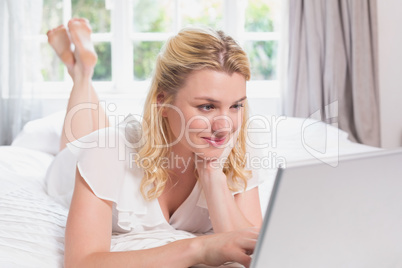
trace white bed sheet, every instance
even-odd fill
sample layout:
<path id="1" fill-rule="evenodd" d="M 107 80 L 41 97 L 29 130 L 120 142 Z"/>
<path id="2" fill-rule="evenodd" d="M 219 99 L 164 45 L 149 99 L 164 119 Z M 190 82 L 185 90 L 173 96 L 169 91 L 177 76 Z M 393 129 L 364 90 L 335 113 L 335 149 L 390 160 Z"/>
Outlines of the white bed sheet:
<path id="1" fill-rule="evenodd" d="M 64 233 L 68 210 L 46 194 L 44 184 L 46 172 L 54 157 L 51 153 L 57 150 L 58 143 L 50 145 L 39 139 L 55 140 L 54 135 L 61 126 L 59 119 L 64 116 L 60 112 L 59 115 L 42 119 L 29 125 L 29 132 L 23 130 L 14 146 L 0 146 L 0 267 L 62 267 L 64 248 Z M 316 121 L 297 118 L 286 118 L 278 123 L 267 135 L 267 140 L 274 158 L 285 161 L 285 165 L 290 165 L 299 161 L 309 159 L 314 159 L 325 163 L 325 158 L 331 158 L 341 155 L 371 151 L 379 149 L 350 142 L 346 133 L 335 128 Z M 261 207 L 264 212 L 271 192 L 272 185 L 267 183 L 260 187 Z M 113 237 L 112 245 L 117 249 L 123 245 L 128 235 Z M 44 126 L 48 124 L 52 125 L 47 127 L 52 132 L 43 134 Z M 42 134 L 35 133 L 35 127 L 37 123 Z M 45 147 L 32 146 L 32 142 L 36 142 L 36 146 L 44 143 Z M 30 135 L 36 140 L 29 139 Z M 175 238 L 165 236 L 171 240 Z"/>
<path id="2" fill-rule="evenodd" d="M 47 168 L 53 159 L 52 155 L 22 147 L 2 146 L 0 150 L 0 267 L 60 267 L 63 259 L 64 247 L 64 231 L 68 210 L 56 202 L 46 194 L 43 184 Z"/>

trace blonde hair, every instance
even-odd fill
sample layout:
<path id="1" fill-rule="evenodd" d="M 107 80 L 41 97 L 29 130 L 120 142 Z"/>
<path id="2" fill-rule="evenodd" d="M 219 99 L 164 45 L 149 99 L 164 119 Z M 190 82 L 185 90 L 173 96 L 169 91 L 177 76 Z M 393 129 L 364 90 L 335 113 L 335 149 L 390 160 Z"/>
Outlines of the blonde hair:
<path id="1" fill-rule="evenodd" d="M 169 176 L 169 171 L 160 165 L 156 160 L 168 156 L 170 150 L 167 145 L 173 137 L 166 118 L 162 116 L 162 109 L 157 108 L 158 98 L 163 94 L 163 104 L 172 104 L 177 93 L 184 84 L 189 74 L 196 70 L 209 69 L 230 74 L 237 73 L 243 75 L 246 80 L 250 80 L 250 68 L 247 56 L 240 46 L 229 36 L 225 35 L 222 31 L 215 31 L 211 29 L 197 28 L 185 28 L 167 41 L 157 59 L 150 90 L 145 102 L 142 126 L 146 140 L 145 144 L 138 152 L 144 172 L 144 176 L 141 183 L 141 192 L 145 199 L 150 200 L 157 198 L 162 194 Z M 238 139 L 225 164 L 223 171 L 228 178 L 229 189 L 233 190 L 246 189 L 248 179 L 251 175 L 251 171 L 245 170 L 246 150 L 246 123 L 248 116 L 248 106 L 246 101 L 244 107 L 243 120 Z"/>

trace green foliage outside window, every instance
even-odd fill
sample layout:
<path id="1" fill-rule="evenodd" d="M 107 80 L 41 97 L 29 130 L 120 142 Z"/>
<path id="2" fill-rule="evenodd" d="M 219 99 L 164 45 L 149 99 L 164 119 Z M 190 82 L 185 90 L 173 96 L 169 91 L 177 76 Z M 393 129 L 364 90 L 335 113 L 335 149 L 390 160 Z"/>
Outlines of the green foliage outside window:
<path id="1" fill-rule="evenodd" d="M 194 1 L 182 1 L 182 14 L 181 14 L 183 26 L 187 26 L 191 25 L 195 26 L 200 25 L 210 27 L 219 30 L 221 30 L 223 26 L 223 0 L 198 1 L 192 0 Z"/>
<path id="2" fill-rule="evenodd" d="M 109 81 L 112 79 L 111 60 L 112 62 L 111 53 L 111 45 L 110 43 L 102 42 L 104 43 L 99 43 L 95 44 L 95 50 L 98 56 L 98 61 L 95 67 L 94 73 L 93 76 L 93 80 L 100 81 Z"/>
<path id="3" fill-rule="evenodd" d="M 134 0 L 134 11 L 133 26 L 134 32 L 163 32 L 172 30 L 172 18 L 166 10 L 170 10 L 169 6 L 172 4 L 172 1 L 164 1 L 164 5 L 162 5 L 161 1 L 153 0 L 148 1 Z M 164 42 L 156 41 L 137 41 L 133 43 L 134 80 L 144 80 L 150 78 L 152 72 L 155 64 L 156 58 Z"/>
<path id="4" fill-rule="evenodd" d="M 111 26 L 111 14 L 110 10 L 107 10 L 105 6 L 105 0 L 84 0 L 86 1 L 78 0 L 72 0 L 72 17 L 87 18 L 90 22 L 91 26 L 94 33 L 103 33 L 110 32 Z"/>
<path id="5" fill-rule="evenodd" d="M 247 41 L 244 48 L 248 55 L 250 61 L 252 77 L 253 80 L 271 80 L 276 78 L 276 58 L 277 54 L 278 42 L 276 41 Z"/>
<path id="6" fill-rule="evenodd" d="M 133 11 L 133 28 L 134 32 L 173 32 L 173 13 L 174 1 L 168 0 L 163 1 L 159 0 L 134 0 Z"/>
<path id="7" fill-rule="evenodd" d="M 274 23 L 271 16 L 272 16 L 270 7 L 268 6 L 267 1 L 259 0 L 250 0 L 246 9 L 245 22 L 245 32 L 270 32 L 274 31 Z"/>
<path id="8" fill-rule="evenodd" d="M 153 70 L 155 66 L 155 62 L 158 54 L 159 53 L 164 42 L 142 41 L 144 42 L 134 42 L 134 76 L 136 80 L 144 80 L 150 78 Z"/>
<path id="9" fill-rule="evenodd" d="M 276 69 L 278 42 L 276 41 L 258 41 L 252 42 L 250 41 L 245 43 L 245 49 L 250 60 L 252 75 L 252 80 L 269 80 L 276 79 Z M 267 2 L 262 0 L 249 0 L 249 2 L 246 10 L 245 23 L 245 31 L 254 32 L 270 32 L 274 31 L 274 22 L 272 18 L 271 10 Z"/>

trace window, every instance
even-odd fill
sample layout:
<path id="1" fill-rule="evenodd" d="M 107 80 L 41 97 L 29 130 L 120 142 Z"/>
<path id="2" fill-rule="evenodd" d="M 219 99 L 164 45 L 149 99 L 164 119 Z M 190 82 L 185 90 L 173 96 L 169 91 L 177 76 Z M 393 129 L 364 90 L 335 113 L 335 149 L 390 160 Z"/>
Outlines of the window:
<path id="1" fill-rule="evenodd" d="M 90 20 L 93 30 L 92 36 L 98 56 L 98 63 L 95 69 L 93 80 L 98 92 L 109 93 L 129 93 L 139 97 L 144 97 L 147 91 L 156 56 L 165 41 L 184 26 L 193 25 L 205 25 L 218 29 L 222 29 L 236 39 L 246 51 L 250 59 L 252 70 L 252 79 L 249 83 L 249 93 L 257 98 L 278 93 L 278 64 L 280 0 L 117 0 L 44 0 L 43 17 L 43 25 L 40 38 L 41 44 L 42 72 L 43 80 L 39 87 L 48 93 L 68 93 L 72 85 L 65 68 L 47 43 L 46 30 L 66 22 L 72 17 L 84 17 Z"/>

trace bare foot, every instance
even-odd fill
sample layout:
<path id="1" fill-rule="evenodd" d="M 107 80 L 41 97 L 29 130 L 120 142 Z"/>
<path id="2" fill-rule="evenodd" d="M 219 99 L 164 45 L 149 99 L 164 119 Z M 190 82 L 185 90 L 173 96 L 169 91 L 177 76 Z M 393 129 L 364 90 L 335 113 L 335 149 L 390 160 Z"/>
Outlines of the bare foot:
<path id="1" fill-rule="evenodd" d="M 48 42 L 52 47 L 55 51 L 58 56 L 66 66 L 70 75 L 73 76 L 73 69 L 75 62 L 74 56 L 72 51 L 71 48 L 71 42 L 66 29 L 64 25 L 61 25 L 47 32 L 48 39 Z"/>
<path id="2" fill-rule="evenodd" d="M 90 36 L 92 31 L 90 26 L 88 20 L 80 18 L 74 18 L 69 21 L 68 26 L 71 38 L 71 40 L 75 47 L 74 54 L 76 60 L 84 69 L 80 71 L 93 71 L 94 68 L 97 61 L 97 56 Z"/>

